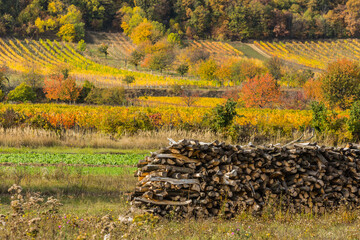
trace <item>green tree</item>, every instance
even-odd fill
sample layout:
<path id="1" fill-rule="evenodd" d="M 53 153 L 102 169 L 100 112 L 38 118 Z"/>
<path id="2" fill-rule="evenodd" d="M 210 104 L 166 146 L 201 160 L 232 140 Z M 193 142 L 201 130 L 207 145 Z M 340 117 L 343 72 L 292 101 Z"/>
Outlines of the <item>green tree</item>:
<path id="1" fill-rule="evenodd" d="M 181 39 L 179 35 L 180 34 L 175 33 L 171 33 L 167 36 L 167 40 L 170 44 L 174 45 L 176 44 L 180 45 L 181 43 Z"/>
<path id="2" fill-rule="evenodd" d="M 319 132 L 324 132 L 327 128 L 329 124 L 327 109 L 324 103 L 313 102 L 311 105 L 312 114 L 313 116 L 311 124 L 314 129 Z"/>
<path id="3" fill-rule="evenodd" d="M 226 103 L 217 105 L 216 107 L 212 109 L 212 113 L 210 117 L 210 125 L 212 129 L 216 132 L 221 131 L 226 128 L 230 126 L 233 122 L 234 118 L 238 115 L 236 111 L 236 107 L 237 103 L 231 99 L 228 99 Z M 206 118 L 209 117 L 208 115 Z"/>
<path id="4" fill-rule="evenodd" d="M 193 29 L 195 30 L 197 36 L 200 37 L 204 37 L 205 35 L 208 31 L 210 27 L 211 19 L 211 15 L 210 11 L 204 6 L 200 5 L 195 8 L 195 10 L 190 13 L 190 18 L 188 21 L 189 26 Z"/>
<path id="5" fill-rule="evenodd" d="M 31 87 L 26 84 L 27 83 L 22 83 L 13 90 L 9 92 L 8 96 L 8 100 L 10 101 L 25 102 L 32 102 L 36 100 L 36 94 Z"/>
<path id="6" fill-rule="evenodd" d="M 85 102 L 86 97 L 87 97 L 91 90 L 95 88 L 95 85 L 87 80 L 84 83 L 79 95 L 79 98 L 76 100 L 81 103 Z"/>
<path id="7" fill-rule="evenodd" d="M 348 127 L 348 129 L 352 135 L 353 140 L 358 141 L 360 140 L 360 101 L 357 101 L 353 103 L 353 104 L 350 111 L 350 115 L 349 119 L 347 123 Z"/>

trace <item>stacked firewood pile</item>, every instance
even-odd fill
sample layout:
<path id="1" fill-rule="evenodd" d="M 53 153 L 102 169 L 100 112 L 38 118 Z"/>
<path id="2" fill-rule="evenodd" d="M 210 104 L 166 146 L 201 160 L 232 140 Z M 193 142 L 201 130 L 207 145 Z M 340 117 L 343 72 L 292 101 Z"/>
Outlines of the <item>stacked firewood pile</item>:
<path id="1" fill-rule="evenodd" d="M 138 170 L 136 174 L 139 180 L 135 190 L 132 194 L 132 200 L 135 206 L 144 208 L 152 212 L 163 216 L 172 213 L 182 216 L 193 216 L 198 217 L 215 216 L 222 214 L 227 217 L 231 217 L 239 211 L 248 210 L 260 213 L 264 206 L 270 202 L 278 204 L 292 212 L 305 212 L 322 213 L 343 204 L 354 207 L 359 206 L 360 186 L 360 148 L 350 145 L 345 148 L 323 147 L 310 143 L 287 146 L 274 145 L 262 146 L 249 146 L 228 145 L 216 141 L 212 143 L 204 143 L 193 140 L 181 140 L 151 155 L 138 163 Z"/>

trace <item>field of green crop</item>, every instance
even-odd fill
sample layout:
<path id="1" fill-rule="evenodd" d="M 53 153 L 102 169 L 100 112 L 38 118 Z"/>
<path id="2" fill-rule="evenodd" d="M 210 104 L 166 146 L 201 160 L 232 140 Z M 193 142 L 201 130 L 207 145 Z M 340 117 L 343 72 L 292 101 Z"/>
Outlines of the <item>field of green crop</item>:
<path id="1" fill-rule="evenodd" d="M 73 164 L 96 165 L 126 165 L 130 166 L 134 165 L 141 159 L 146 156 L 143 154 L 61 154 L 39 153 L 21 153 L 19 154 L 0 154 L 0 163 L 24 163 L 31 164 L 29 163 L 46 164 Z"/>

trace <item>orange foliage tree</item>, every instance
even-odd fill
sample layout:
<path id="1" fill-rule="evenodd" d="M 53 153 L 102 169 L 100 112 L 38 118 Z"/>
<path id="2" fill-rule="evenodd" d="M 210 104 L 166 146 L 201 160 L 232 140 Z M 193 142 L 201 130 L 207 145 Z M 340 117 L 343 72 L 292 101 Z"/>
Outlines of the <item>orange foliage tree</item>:
<path id="1" fill-rule="evenodd" d="M 45 79 L 44 84 L 44 91 L 46 95 L 47 98 L 53 100 L 60 100 L 64 101 L 75 102 L 79 96 L 80 94 L 81 89 L 76 85 L 75 79 L 74 79 L 70 77 L 65 78 L 63 74 L 54 74 Z"/>
<path id="2" fill-rule="evenodd" d="M 322 81 L 313 79 L 309 79 L 303 86 L 304 94 L 305 99 L 310 100 L 315 100 L 319 102 L 320 102 L 324 101 L 322 85 Z"/>
<path id="3" fill-rule="evenodd" d="M 267 74 L 260 76 L 256 76 L 253 78 L 248 79 L 241 90 L 241 98 L 245 104 L 246 107 L 261 107 L 259 108 L 268 107 L 279 102 L 281 94 L 279 86 L 276 81 L 271 75 L 267 73 Z"/>

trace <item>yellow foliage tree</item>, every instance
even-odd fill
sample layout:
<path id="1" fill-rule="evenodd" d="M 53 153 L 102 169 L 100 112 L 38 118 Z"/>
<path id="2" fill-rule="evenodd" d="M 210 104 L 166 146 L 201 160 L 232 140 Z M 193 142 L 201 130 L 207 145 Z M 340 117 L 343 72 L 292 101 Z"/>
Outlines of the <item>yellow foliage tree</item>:
<path id="1" fill-rule="evenodd" d="M 45 21 L 41 20 L 39 16 L 35 21 L 35 25 L 38 29 L 40 33 L 43 33 L 45 29 L 46 24 Z"/>
<path id="2" fill-rule="evenodd" d="M 139 44 L 146 41 L 150 40 L 151 38 L 153 27 L 153 25 L 147 19 L 143 19 L 145 20 L 137 26 L 132 32 L 130 36 L 130 37 L 135 44 Z"/>
<path id="3" fill-rule="evenodd" d="M 62 1 L 56 0 L 55 1 L 51 1 L 48 5 L 48 10 L 51 14 L 55 15 L 59 13 L 63 12 L 64 8 L 64 3 Z"/>
<path id="4" fill-rule="evenodd" d="M 76 33 L 75 26 L 72 24 L 66 24 L 62 26 L 61 26 L 58 33 L 56 34 L 64 40 L 70 42 L 71 42 L 75 39 Z"/>

